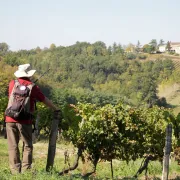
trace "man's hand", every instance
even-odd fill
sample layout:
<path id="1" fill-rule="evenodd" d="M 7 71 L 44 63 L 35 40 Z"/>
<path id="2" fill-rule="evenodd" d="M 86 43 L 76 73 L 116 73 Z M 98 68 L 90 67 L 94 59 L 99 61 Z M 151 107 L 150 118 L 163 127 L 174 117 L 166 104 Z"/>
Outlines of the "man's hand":
<path id="1" fill-rule="evenodd" d="M 58 119 L 62 119 L 63 117 L 62 111 L 59 109 L 57 110 L 55 110 L 54 113 L 54 118 Z"/>

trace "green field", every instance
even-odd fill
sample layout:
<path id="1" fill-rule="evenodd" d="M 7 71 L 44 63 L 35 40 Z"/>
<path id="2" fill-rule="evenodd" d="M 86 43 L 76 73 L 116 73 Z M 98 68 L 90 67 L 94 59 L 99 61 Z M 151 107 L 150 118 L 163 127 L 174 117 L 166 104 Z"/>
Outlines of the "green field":
<path id="1" fill-rule="evenodd" d="M 30 180 L 34 179 L 39 180 L 71 179 L 111 179 L 111 167 L 110 162 L 99 161 L 96 173 L 92 175 L 88 178 L 83 178 L 83 174 L 91 171 L 91 164 L 86 160 L 84 164 L 80 161 L 77 169 L 68 173 L 67 175 L 62 176 L 58 176 L 58 172 L 62 171 L 62 169 L 68 166 L 68 162 L 72 165 L 74 161 L 74 157 L 76 153 L 76 149 L 70 144 L 65 144 L 59 143 L 57 144 L 55 161 L 54 166 L 52 173 L 47 173 L 45 169 L 46 169 L 46 165 L 48 148 L 48 141 L 39 142 L 34 145 L 34 150 L 33 165 L 32 170 L 23 174 L 15 175 L 11 175 L 8 164 L 7 140 L 0 137 L 0 166 L 1 166 L 0 170 L 0 174 L 1 180 Z M 136 173 L 140 166 L 143 159 L 138 159 L 140 160 L 134 162 L 132 161 L 127 164 L 123 161 L 113 160 L 113 167 L 114 179 L 136 179 L 132 177 L 136 174 Z M 162 167 L 160 163 L 156 161 L 157 162 L 150 162 L 148 167 L 148 171 L 147 176 L 148 174 L 149 179 L 161 179 Z M 172 159 L 170 163 L 170 178 L 175 180 L 180 179 L 180 166 L 178 166 L 176 162 Z M 69 155 L 69 161 L 64 163 L 64 152 L 67 151 Z M 145 179 L 144 172 L 137 179 Z M 23 145 L 20 143 L 20 147 Z"/>

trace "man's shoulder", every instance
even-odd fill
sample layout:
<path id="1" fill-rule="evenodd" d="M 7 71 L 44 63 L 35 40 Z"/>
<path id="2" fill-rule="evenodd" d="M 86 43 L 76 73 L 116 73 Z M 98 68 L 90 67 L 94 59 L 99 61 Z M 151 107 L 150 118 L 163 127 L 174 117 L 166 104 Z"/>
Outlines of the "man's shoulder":
<path id="1" fill-rule="evenodd" d="M 41 92 L 42 94 L 42 92 L 39 86 L 34 83 L 32 84 L 33 86 L 33 91 L 36 93 Z"/>
<path id="2" fill-rule="evenodd" d="M 15 80 L 11 80 L 9 83 L 9 85 L 14 85 L 15 84 Z"/>
<path id="3" fill-rule="evenodd" d="M 32 90 L 32 96 L 36 98 L 37 100 L 41 102 L 44 101 L 45 97 L 45 96 L 39 87 L 40 86 L 35 85 Z"/>
<path id="4" fill-rule="evenodd" d="M 17 81 L 21 84 L 27 85 L 32 84 L 32 81 L 30 79 L 26 78 L 18 78 Z"/>

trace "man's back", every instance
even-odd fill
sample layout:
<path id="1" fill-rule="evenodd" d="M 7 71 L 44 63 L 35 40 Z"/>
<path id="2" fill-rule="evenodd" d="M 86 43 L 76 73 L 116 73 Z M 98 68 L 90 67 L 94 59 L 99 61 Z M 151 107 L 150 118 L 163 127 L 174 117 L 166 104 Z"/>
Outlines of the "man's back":
<path id="1" fill-rule="evenodd" d="M 35 101 L 37 100 L 41 102 L 43 102 L 45 99 L 45 97 L 38 86 L 36 85 L 34 85 L 31 92 L 30 97 L 30 112 L 33 113 L 35 108 Z M 32 84 L 31 80 L 28 78 L 18 78 L 18 81 L 20 85 L 28 86 L 28 85 Z M 9 98 L 10 96 L 12 91 L 15 84 L 15 82 L 13 79 L 9 84 Z M 19 122 L 19 121 L 15 119 L 8 116 L 6 116 L 6 122 Z M 25 119 L 24 119 L 20 121 L 20 123 L 27 124 L 31 124 L 31 120 Z"/>

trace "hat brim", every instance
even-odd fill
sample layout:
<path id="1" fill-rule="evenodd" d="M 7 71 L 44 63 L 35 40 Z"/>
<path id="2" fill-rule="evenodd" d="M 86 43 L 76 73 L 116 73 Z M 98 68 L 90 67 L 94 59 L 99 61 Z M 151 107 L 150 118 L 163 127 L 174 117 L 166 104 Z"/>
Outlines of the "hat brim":
<path id="1" fill-rule="evenodd" d="M 36 71 L 37 70 L 31 70 L 27 72 L 27 73 L 23 71 L 19 71 L 17 70 L 14 74 L 17 78 L 24 77 L 29 77 L 33 76 Z"/>

